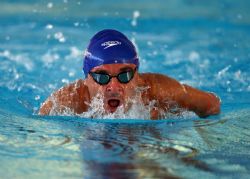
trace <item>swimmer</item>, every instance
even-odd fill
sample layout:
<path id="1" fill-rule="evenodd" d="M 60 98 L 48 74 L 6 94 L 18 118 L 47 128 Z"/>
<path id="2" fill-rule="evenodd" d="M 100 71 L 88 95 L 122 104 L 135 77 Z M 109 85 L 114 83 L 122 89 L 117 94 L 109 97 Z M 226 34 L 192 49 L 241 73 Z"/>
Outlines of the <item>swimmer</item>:
<path id="1" fill-rule="evenodd" d="M 135 46 L 125 35 L 118 31 L 110 29 L 106 29 L 99 32 L 93 36 L 84 54 L 83 69 L 85 75 L 85 79 L 80 79 L 75 82 L 64 87 L 53 93 L 41 106 L 39 113 L 41 115 L 48 115 L 54 110 L 62 112 L 68 109 L 78 114 L 88 111 L 90 102 L 99 94 L 103 97 L 103 106 L 106 113 L 114 113 L 120 105 L 126 110 L 130 108 L 129 100 L 134 98 L 137 94 L 135 89 L 145 89 L 140 94 L 141 101 L 144 105 L 148 105 L 151 101 L 155 101 L 154 106 L 151 111 L 151 119 L 158 119 L 162 118 L 162 112 L 179 114 L 178 109 L 182 109 L 195 112 L 199 117 L 206 117 L 210 115 L 214 115 L 220 113 L 220 99 L 214 94 L 209 92 L 205 92 L 194 88 L 188 85 L 179 83 L 178 81 L 162 74 L 150 73 L 139 73 L 139 58 Z"/>

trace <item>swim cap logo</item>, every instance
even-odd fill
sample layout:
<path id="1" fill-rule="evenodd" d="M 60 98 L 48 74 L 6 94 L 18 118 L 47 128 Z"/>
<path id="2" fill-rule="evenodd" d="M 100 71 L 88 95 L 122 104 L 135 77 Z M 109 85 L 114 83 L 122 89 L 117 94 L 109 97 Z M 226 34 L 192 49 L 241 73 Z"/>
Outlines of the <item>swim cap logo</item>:
<path id="1" fill-rule="evenodd" d="M 117 41 L 108 41 L 103 43 L 100 45 L 105 47 L 103 48 L 106 49 L 113 46 L 120 45 L 121 45 L 121 42 Z"/>

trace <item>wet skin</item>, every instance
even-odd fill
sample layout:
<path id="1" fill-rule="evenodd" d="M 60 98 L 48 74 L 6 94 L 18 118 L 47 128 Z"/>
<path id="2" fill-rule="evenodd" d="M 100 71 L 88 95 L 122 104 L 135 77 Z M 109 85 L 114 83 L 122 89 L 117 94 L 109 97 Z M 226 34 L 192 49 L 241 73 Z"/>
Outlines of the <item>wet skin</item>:
<path id="1" fill-rule="evenodd" d="M 134 97 L 136 93 L 135 88 L 142 87 L 146 89 L 141 94 L 141 100 L 146 106 L 152 99 L 156 101 L 155 107 L 151 112 L 151 119 L 158 119 L 162 117 L 160 111 L 169 112 L 179 114 L 179 110 L 175 109 L 185 109 L 194 112 L 201 117 L 217 114 L 220 112 L 220 100 L 212 93 L 201 91 L 184 84 L 181 84 L 177 81 L 171 78 L 161 74 L 145 73 L 139 74 L 137 70 L 135 72 L 133 79 L 127 83 L 120 83 L 116 77 L 113 77 L 108 84 L 103 85 L 97 84 L 89 74 L 85 80 L 79 80 L 60 89 L 52 94 L 43 104 L 40 109 L 39 114 L 44 115 L 48 115 L 52 109 L 62 112 L 67 108 L 69 108 L 76 113 L 86 112 L 92 99 L 98 94 L 104 97 L 104 108 L 107 113 L 113 113 L 119 106 L 123 106 L 127 111 L 130 105 L 127 100 Z M 92 69 L 91 72 L 104 72 L 112 76 L 115 76 L 121 72 L 136 69 L 135 64 L 105 64 L 107 65 L 98 66 Z"/>

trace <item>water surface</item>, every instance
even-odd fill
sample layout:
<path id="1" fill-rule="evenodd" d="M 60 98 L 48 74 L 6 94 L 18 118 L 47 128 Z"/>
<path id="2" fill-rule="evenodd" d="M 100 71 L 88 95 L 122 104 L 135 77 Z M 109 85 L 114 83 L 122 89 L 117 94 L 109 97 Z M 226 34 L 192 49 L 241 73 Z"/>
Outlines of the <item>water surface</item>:
<path id="1" fill-rule="evenodd" d="M 105 1 L 38 1 L 1 1 L 0 6 L 0 147 L 0 173 L 3 178 L 144 178 L 200 178 L 249 178 L 250 160 L 249 150 L 250 144 L 249 122 L 250 102 L 250 80 L 249 76 L 250 48 L 250 17 L 248 12 L 250 5 L 248 1 L 228 1 L 230 0 L 202 2 L 191 0 L 169 1 L 128 1 L 120 3 L 111 0 Z M 182 82 L 203 90 L 215 92 L 222 100 L 222 114 L 204 119 L 200 119 L 193 115 L 186 115 L 181 118 L 173 117 L 156 121 L 137 119 L 92 119 L 73 116 L 50 116 L 44 117 L 36 115 L 40 105 L 54 90 L 80 78 L 84 78 L 82 70 L 82 53 L 92 35 L 103 28 L 114 28 L 122 31 L 134 41 L 139 50 L 141 64 L 139 72 L 155 72 L 165 74 Z"/>

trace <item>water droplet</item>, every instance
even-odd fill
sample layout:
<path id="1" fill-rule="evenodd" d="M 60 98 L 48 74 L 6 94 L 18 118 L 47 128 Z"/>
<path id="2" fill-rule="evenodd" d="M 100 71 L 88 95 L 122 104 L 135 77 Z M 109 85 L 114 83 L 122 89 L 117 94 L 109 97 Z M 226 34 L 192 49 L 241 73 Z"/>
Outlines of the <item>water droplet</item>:
<path id="1" fill-rule="evenodd" d="M 39 100 L 40 99 L 40 95 L 36 95 L 35 98 L 35 100 Z"/>
<path id="2" fill-rule="evenodd" d="M 54 34 L 54 38 L 58 40 L 58 41 L 62 43 L 66 41 L 66 40 L 62 32 L 58 32 Z"/>
<path id="3" fill-rule="evenodd" d="M 54 3 L 50 2 L 47 4 L 47 8 L 52 8 L 53 6 L 53 4 Z"/>
<path id="4" fill-rule="evenodd" d="M 76 27 L 78 27 L 80 23 L 79 22 L 75 22 L 74 25 Z"/>
<path id="5" fill-rule="evenodd" d="M 190 52 L 189 56 L 189 60 L 192 62 L 193 62 L 199 59 L 200 57 L 200 55 L 195 51 L 191 51 L 193 52 Z"/>
<path id="6" fill-rule="evenodd" d="M 62 81 L 62 83 L 64 83 L 68 84 L 69 82 L 69 80 L 64 78 L 60 81 Z"/>
<path id="7" fill-rule="evenodd" d="M 73 72 L 69 72 L 68 76 L 69 74 L 69 77 L 74 77 L 75 76 L 75 72 L 71 71 Z"/>
<path id="8" fill-rule="evenodd" d="M 134 18 L 138 18 L 140 16 L 140 12 L 137 10 L 133 12 L 133 16 Z"/>
<path id="9" fill-rule="evenodd" d="M 133 18 L 131 22 L 132 27 L 133 26 L 136 26 L 137 24 L 137 19 L 140 15 L 140 12 L 136 10 L 136 11 L 133 12 Z"/>
<path id="10" fill-rule="evenodd" d="M 152 41 L 147 41 L 147 45 L 150 46 L 152 46 Z"/>
<path id="11" fill-rule="evenodd" d="M 46 27 L 46 29 L 53 29 L 53 25 L 51 24 L 47 24 Z"/>

